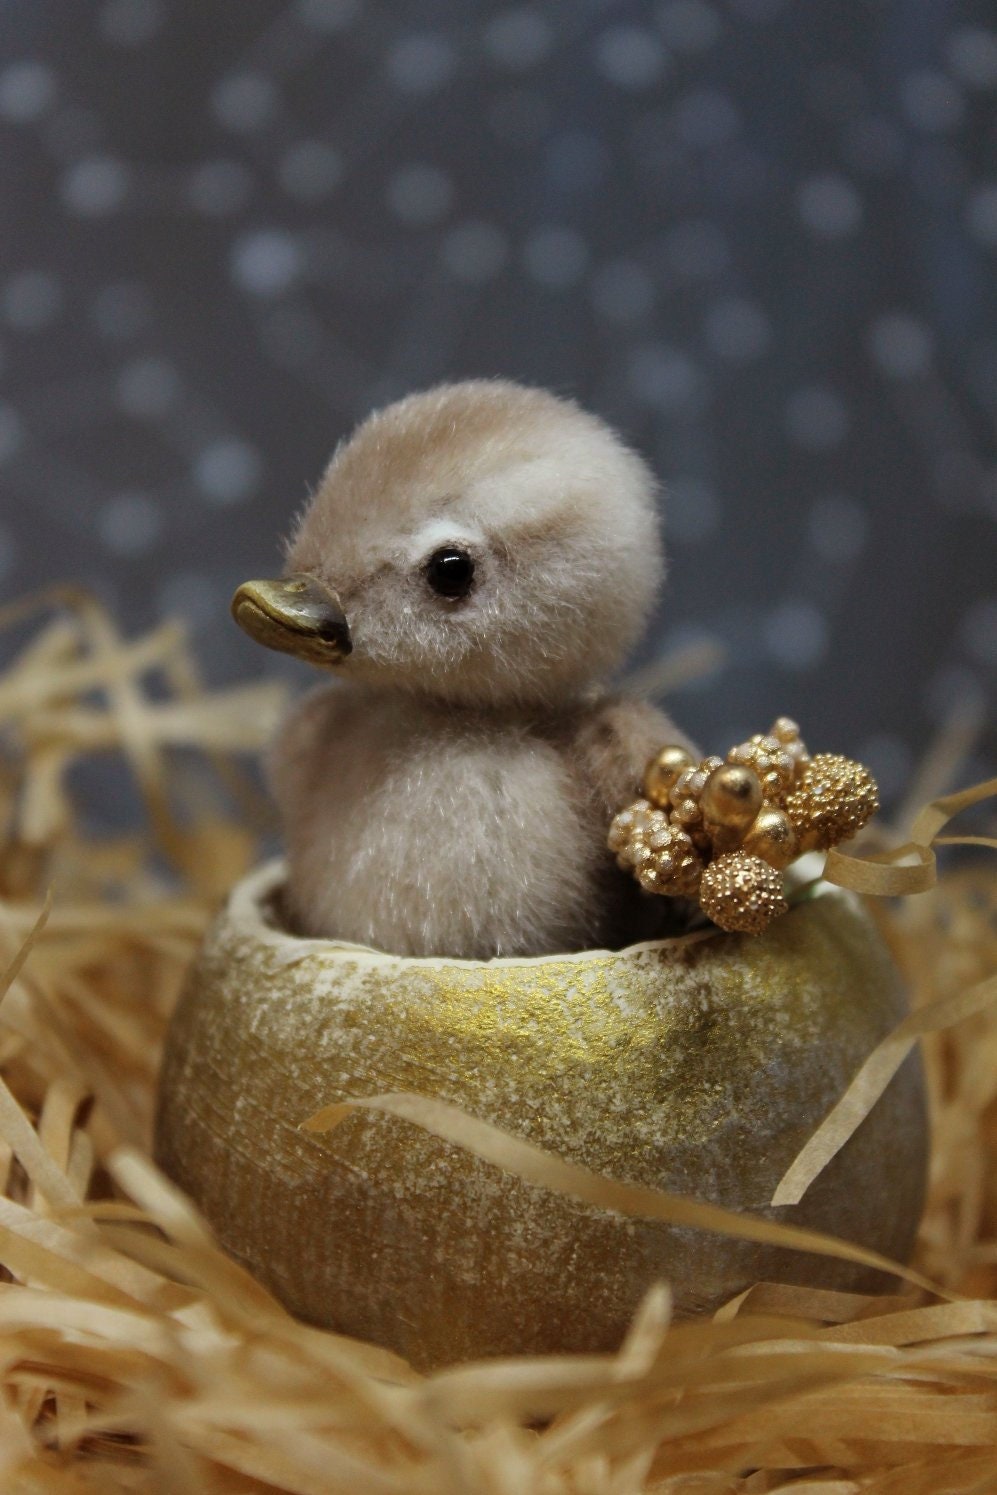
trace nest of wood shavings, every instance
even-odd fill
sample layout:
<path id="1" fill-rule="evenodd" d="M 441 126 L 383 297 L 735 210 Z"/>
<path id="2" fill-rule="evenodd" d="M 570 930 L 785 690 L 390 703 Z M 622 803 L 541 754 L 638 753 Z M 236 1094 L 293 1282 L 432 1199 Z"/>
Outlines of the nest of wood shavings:
<path id="1" fill-rule="evenodd" d="M 997 1489 L 997 1009 L 977 1000 L 968 1019 L 925 1040 L 934 1128 L 930 1198 L 914 1266 L 935 1286 L 877 1299 L 761 1284 L 709 1320 L 671 1325 L 666 1285 L 651 1290 L 619 1354 L 488 1362 L 422 1375 L 381 1349 L 298 1324 L 216 1246 L 193 1208 L 154 1168 L 148 1153 L 159 1045 L 183 972 L 222 893 L 257 857 L 260 805 L 235 756 L 259 749 L 281 704 L 274 686 L 202 691 L 180 629 L 171 624 L 127 642 L 92 600 L 67 590 L 0 621 L 32 630 L 0 682 L 0 992 L 0 1377 L 0 1489 L 21 1492 L 302 1492 L 528 1495 L 721 1495 L 791 1488 L 798 1495 L 932 1495 Z M 879 910 L 921 1010 L 981 983 L 997 968 L 997 879 L 984 864 L 944 876 L 926 896 Z M 145 801 L 141 828 L 118 838 L 87 835 L 70 793 L 80 760 L 105 755 Z"/>

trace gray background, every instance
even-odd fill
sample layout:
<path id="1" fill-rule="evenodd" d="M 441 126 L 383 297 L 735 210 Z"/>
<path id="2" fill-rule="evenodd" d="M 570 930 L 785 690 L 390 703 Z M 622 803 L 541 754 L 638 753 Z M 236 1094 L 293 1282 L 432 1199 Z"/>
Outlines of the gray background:
<path id="1" fill-rule="evenodd" d="M 340 435 L 375 403 L 442 378 L 499 373 L 572 393 L 621 427 L 666 480 L 670 587 L 641 657 L 704 635 L 726 645 L 727 665 L 671 701 L 674 712 L 713 751 L 788 711 L 815 745 L 866 756 L 893 796 L 953 708 L 985 719 L 997 686 L 997 324 L 997 24 L 991 4 L 934 0 L 663 0 L 655 5 L 572 0 L 516 5 L 396 0 L 108 0 L 98 3 L 0 4 L 0 580 L 8 596 L 66 576 L 93 584 L 137 630 L 169 611 L 189 617 L 206 674 L 217 682 L 286 667 L 249 644 L 227 620 L 227 599 L 237 580 L 275 567 L 278 540 Z M 985 724 L 970 772 L 986 772 L 995 746 Z"/>

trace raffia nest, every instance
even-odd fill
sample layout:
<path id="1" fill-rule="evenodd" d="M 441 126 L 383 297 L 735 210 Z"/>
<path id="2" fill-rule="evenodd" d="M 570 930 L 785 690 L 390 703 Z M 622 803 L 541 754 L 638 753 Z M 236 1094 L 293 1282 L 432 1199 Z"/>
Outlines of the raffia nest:
<path id="1" fill-rule="evenodd" d="M 934 1135 L 929 1203 L 914 1264 L 894 1296 L 874 1298 L 760 1284 L 707 1320 L 671 1324 L 667 1283 L 651 1290 L 618 1354 L 480 1362 L 421 1375 L 384 1350 L 299 1324 L 216 1247 L 193 1207 L 157 1172 L 148 1154 L 159 1045 L 183 973 L 222 894 L 258 856 L 262 809 L 232 755 L 256 749 L 272 727 L 281 692 L 268 684 L 204 693 L 177 625 L 129 643 L 92 599 L 64 590 L 0 619 L 32 631 L 0 683 L 0 942 L 0 1073 L 0 1375 L 0 1487 L 21 1492 L 253 1492 L 538 1495 L 723 1495 L 791 1488 L 799 1495 L 997 1490 L 997 1005 L 997 880 L 986 862 L 943 875 L 931 892 L 878 911 L 913 991 L 915 1019 L 892 1045 L 881 1046 L 800 1162 L 794 1185 L 800 1188 L 857 1123 L 922 1028 L 932 1101 Z M 411 1119 L 564 1192 L 605 1199 L 624 1212 L 679 1218 L 689 1203 L 595 1179 L 483 1125 L 408 1108 Z M 116 839 L 92 837 L 71 800 L 79 760 L 109 753 L 122 782 L 137 782 L 147 810 L 141 829 Z M 860 863 L 867 881 L 930 872 L 926 842 L 962 798 L 921 823 L 928 828 L 904 865 Z"/>

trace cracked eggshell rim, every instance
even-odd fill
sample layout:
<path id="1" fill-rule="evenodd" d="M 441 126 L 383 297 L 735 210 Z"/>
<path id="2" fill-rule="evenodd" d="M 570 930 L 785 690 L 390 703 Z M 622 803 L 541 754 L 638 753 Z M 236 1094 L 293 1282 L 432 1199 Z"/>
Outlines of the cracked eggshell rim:
<path id="1" fill-rule="evenodd" d="M 667 952 L 722 935 L 722 931 L 711 928 L 698 931 L 693 935 L 643 941 L 615 950 L 594 947 L 579 951 L 525 957 L 497 956 L 486 961 L 442 956 L 420 957 L 392 954 L 373 947 L 342 940 L 301 936 L 276 926 L 267 913 L 269 901 L 286 880 L 286 863 L 279 857 L 267 862 L 245 876 L 229 895 L 224 915 L 234 930 L 268 948 L 286 950 L 286 959 L 292 964 L 312 956 L 327 956 L 338 953 L 358 961 L 371 961 L 394 967 L 454 968 L 471 970 L 581 964 L 599 960 L 618 959 L 647 952 Z M 814 896 L 852 896 L 825 884 Z"/>

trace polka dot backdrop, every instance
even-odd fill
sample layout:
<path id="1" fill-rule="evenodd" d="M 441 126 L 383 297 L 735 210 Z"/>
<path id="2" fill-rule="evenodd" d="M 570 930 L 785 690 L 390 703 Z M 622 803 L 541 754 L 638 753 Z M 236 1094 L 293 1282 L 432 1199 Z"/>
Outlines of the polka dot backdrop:
<path id="1" fill-rule="evenodd" d="M 466 6 L 440 0 L 247 0 L 221 7 L 184 0 L 110 0 L 78 7 L 36 1 L 8 10 L 0 42 L 0 578 L 8 596 L 66 576 L 96 587 L 136 630 L 168 611 L 189 618 L 207 674 L 221 681 L 287 666 L 255 650 L 228 621 L 227 599 L 238 580 L 274 566 L 278 541 L 339 437 L 373 405 L 440 379 L 498 373 L 570 393 L 618 424 L 665 481 L 670 585 L 640 660 L 702 637 L 722 644 L 726 663 L 670 702 L 683 723 L 713 751 L 790 712 L 816 744 L 865 756 L 895 797 L 941 724 L 960 713 L 980 726 L 972 772 L 994 771 L 988 721 L 997 691 L 997 281 L 997 27 L 989 0 L 865 0 L 832 8 L 769 0 L 574 1 Z"/>

